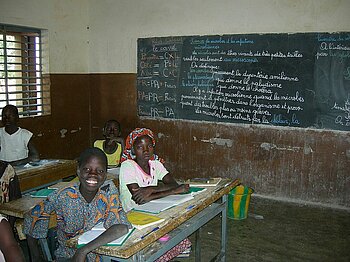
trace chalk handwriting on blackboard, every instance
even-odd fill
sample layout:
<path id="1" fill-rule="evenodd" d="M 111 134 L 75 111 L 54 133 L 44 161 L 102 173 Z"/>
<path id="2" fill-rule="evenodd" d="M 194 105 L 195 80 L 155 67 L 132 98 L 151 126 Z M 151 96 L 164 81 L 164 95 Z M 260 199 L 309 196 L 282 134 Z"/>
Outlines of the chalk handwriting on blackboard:
<path id="1" fill-rule="evenodd" d="M 300 33 L 298 34 L 265 34 L 237 35 L 148 38 L 138 40 L 138 69 L 137 84 L 138 112 L 140 116 L 227 122 L 284 126 L 323 128 L 345 130 L 350 130 L 350 33 Z"/>

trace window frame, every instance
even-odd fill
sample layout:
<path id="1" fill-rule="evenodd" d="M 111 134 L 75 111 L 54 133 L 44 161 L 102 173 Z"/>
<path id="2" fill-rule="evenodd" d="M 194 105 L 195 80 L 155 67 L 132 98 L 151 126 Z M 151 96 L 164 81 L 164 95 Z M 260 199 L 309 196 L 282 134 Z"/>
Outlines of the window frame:
<path id="1" fill-rule="evenodd" d="M 51 113 L 50 82 L 50 78 L 48 73 L 44 73 L 45 68 L 48 72 L 47 67 L 44 63 L 46 52 L 43 51 L 45 30 L 20 26 L 9 25 L 0 23 L 0 111 L 7 104 L 11 104 L 17 106 L 20 117 L 38 117 L 52 114 Z M 7 53 L 11 50 L 11 54 Z"/>

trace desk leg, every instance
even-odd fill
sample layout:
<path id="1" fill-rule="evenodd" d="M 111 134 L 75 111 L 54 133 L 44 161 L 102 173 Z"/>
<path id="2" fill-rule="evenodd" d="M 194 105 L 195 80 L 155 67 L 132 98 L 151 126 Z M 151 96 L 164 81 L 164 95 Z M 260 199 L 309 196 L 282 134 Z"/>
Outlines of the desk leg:
<path id="1" fill-rule="evenodd" d="M 49 261 L 53 261 L 52 258 L 50 250 L 48 244 L 47 240 L 45 237 L 44 239 L 40 238 L 39 241 L 40 244 L 44 254 L 46 260 Z"/>
<path id="2" fill-rule="evenodd" d="M 221 261 L 226 261 L 226 256 L 227 238 L 227 211 L 228 195 L 224 195 L 222 198 L 223 203 L 225 203 L 226 208 L 223 209 L 222 213 L 221 238 Z"/>
<path id="3" fill-rule="evenodd" d="M 195 260 L 196 262 L 200 262 L 201 260 L 201 245 L 200 241 L 201 227 L 196 231 L 195 236 L 196 241 L 195 246 Z"/>

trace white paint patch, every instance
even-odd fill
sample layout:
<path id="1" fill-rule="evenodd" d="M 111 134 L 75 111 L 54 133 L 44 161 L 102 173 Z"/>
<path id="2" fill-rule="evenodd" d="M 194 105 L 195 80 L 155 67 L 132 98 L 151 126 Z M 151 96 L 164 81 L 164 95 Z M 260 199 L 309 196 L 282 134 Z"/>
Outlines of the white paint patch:
<path id="1" fill-rule="evenodd" d="M 349 158 L 350 158 L 350 149 L 347 149 L 346 152 L 346 157 Z"/>
<path id="2" fill-rule="evenodd" d="M 158 133 L 157 135 L 159 139 L 163 137 L 165 137 L 167 136 L 162 133 Z"/>
<path id="3" fill-rule="evenodd" d="M 216 144 L 220 146 L 223 146 L 232 147 L 233 143 L 234 142 L 230 139 L 215 138 L 211 138 L 208 140 L 200 140 L 203 142 L 214 144 Z"/>
<path id="4" fill-rule="evenodd" d="M 277 145 L 270 143 L 265 143 L 265 142 L 261 144 L 260 147 L 263 148 L 263 149 L 268 151 L 274 149 L 282 151 L 293 151 L 295 152 L 300 151 L 301 147 L 291 147 L 293 146 L 278 147 Z"/>
<path id="5" fill-rule="evenodd" d="M 43 135 L 44 134 L 40 133 L 36 135 L 38 137 L 42 137 Z"/>
<path id="6" fill-rule="evenodd" d="M 276 148 L 276 145 L 268 143 L 264 143 L 266 142 L 263 143 L 259 146 L 265 150 L 269 151 L 271 149 Z"/>
<path id="7" fill-rule="evenodd" d="M 80 126 L 77 130 L 75 129 L 71 130 L 70 133 L 75 133 L 81 131 L 81 127 Z"/>
<path id="8" fill-rule="evenodd" d="M 196 141 L 197 141 L 197 139 L 194 135 L 193 137 L 193 140 Z"/>
<path id="9" fill-rule="evenodd" d="M 68 130 L 66 129 L 62 129 L 60 130 L 61 136 L 61 138 L 64 138 L 66 133 L 67 133 Z"/>
<path id="10" fill-rule="evenodd" d="M 304 154 L 307 155 L 311 153 L 313 153 L 313 152 L 312 148 L 308 145 L 305 145 L 304 148 Z"/>

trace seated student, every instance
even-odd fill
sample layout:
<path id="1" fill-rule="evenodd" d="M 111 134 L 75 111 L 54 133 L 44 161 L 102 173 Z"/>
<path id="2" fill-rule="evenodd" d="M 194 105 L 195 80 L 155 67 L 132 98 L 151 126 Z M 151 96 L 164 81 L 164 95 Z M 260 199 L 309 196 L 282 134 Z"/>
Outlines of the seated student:
<path id="1" fill-rule="evenodd" d="M 158 156 L 154 154 L 155 141 L 154 136 L 152 131 L 146 128 L 138 128 L 129 134 L 126 140 L 125 149 L 123 153 L 119 179 L 122 205 L 125 211 L 133 209 L 136 205 L 143 204 L 151 200 L 167 196 L 173 194 L 188 192 L 189 188 L 189 184 L 183 184 L 179 185 L 169 173 L 160 161 Z M 158 259 L 157 261 L 168 261 L 182 252 L 186 249 L 191 246 L 191 242 L 187 239 L 185 239 Z M 163 182 L 160 184 L 158 183 L 158 179 Z"/>
<path id="2" fill-rule="evenodd" d="M 0 233 L 1 231 L 0 238 L 0 261 L 3 262 L 3 261 L 10 262 L 20 262 L 25 261 L 24 256 L 21 249 L 15 239 L 10 224 L 5 217 L 3 217 L 0 213 Z"/>
<path id="3" fill-rule="evenodd" d="M 25 129 L 20 128 L 17 124 L 19 120 L 19 116 L 17 107 L 13 105 L 6 105 L 2 111 L 2 122 L 4 127 L 0 128 L 0 160 L 2 160 L 10 163 L 13 165 L 18 165 L 25 164 L 31 161 L 35 161 L 39 160 L 39 156 L 37 151 L 34 146 L 32 140 L 32 133 Z"/>
<path id="4" fill-rule="evenodd" d="M 19 184 L 18 177 L 15 172 L 14 168 L 9 164 L 6 162 L 0 160 L 0 204 L 8 202 L 17 199 L 21 197 L 20 185 Z"/>
<path id="5" fill-rule="evenodd" d="M 16 199 L 21 198 L 21 193 L 19 181 L 14 169 L 9 163 L 0 160 L 0 204 L 8 202 Z M 11 228 L 13 228 L 16 220 L 16 217 L 12 216 L 7 216 L 9 224 L 10 222 Z M 0 261 L 1 262 L 1 258 Z"/>
<path id="6" fill-rule="evenodd" d="M 100 148 L 100 149 L 104 151 L 107 157 L 108 161 L 108 166 L 118 166 L 120 163 L 120 159 L 123 151 L 124 145 L 124 139 L 120 137 L 121 131 L 120 125 L 118 121 L 114 120 L 108 120 L 105 124 L 104 128 L 103 129 L 103 136 L 106 138 L 103 140 L 96 140 L 94 143 L 94 147 Z"/>
<path id="7" fill-rule="evenodd" d="M 67 261 L 72 258 L 75 261 L 100 261 L 101 257 L 91 252 L 98 247 L 118 238 L 126 233 L 131 226 L 121 205 L 117 188 L 111 183 L 104 183 L 106 179 L 107 159 L 103 151 L 97 148 L 89 148 L 82 152 L 79 158 L 77 173 L 80 182 L 58 190 L 49 195 L 46 200 L 37 205 L 25 216 L 24 225 L 24 232 L 27 236 L 28 245 L 31 251 L 32 261 L 40 261 L 39 251 L 37 241 L 38 238 L 45 238 L 48 230 L 50 214 L 54 212 L 57 214 L 57 229 L 58 247 L 55 253 L 56 261 Z M 66 241 L 91 229 L 100 222 L 104 222 L 104 226 L 107 230 L 98 237 L 75 252 L 75 249 L 65 246 Z"/>

